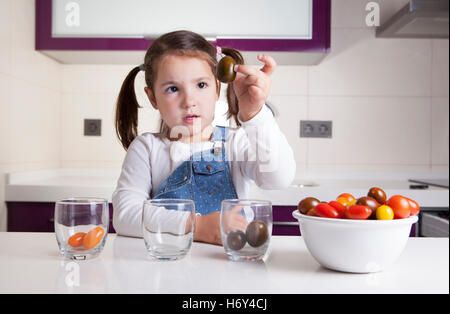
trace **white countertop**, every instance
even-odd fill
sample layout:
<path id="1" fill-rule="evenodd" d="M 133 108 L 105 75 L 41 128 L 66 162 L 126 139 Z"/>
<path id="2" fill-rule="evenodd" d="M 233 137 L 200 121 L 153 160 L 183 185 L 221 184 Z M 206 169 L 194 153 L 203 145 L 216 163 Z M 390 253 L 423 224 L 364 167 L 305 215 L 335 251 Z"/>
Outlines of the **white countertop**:
<path id="1" fill-rule="evenodd" d="M 253 185 L 249 192 L 249 198 L 272 200 L 273 205 L 296 205 L 301 199 L 310 196 L 326 201 L 334 200 L 340 194 L 345 192 L 350 193 L 357 197 L 365 196 L 370 188 L 374 186 L 382 188 L 389 195 L 401 194 L 417 201 L 421 207 L 449 207 L 449 189 L 430 186 L 428 190 L 410 190 L 408 178 L 448 178 L 448 173 L 361 173 L 299 173 L 290 188 L 282 190 L 263 190 Z M 111 197 L 120 174 L 120 169 L 62 169 L 55 169 L 12 173 L 6 174 L 5 191 L 5 201 L 43 202 L 54 202 L 59 199 L 73 197 L 99 197 L 107 199 L 111 202 Z"/>
<path id="2" fill-rule="evenodd" d="M 407 245 L 401 256 L 394 265 L 380 273 L 364 274 L 354 274 L 335 272 L 321 267 L 312 257 L 307 250 L 302 237 L 276 236 L 272 237 L 269 248 L 269 253 L 262 262 L 233 262 L 228 260 L 222 247 L 200 243 L 193 243 L 191 250 L 185 258 L 178 261 L 164 262 L 154 261 L 148 258 L 143 239 L 122 237 L 109 233 L 103 253 L 96 258 L 85 261 L 76 261 L 66 260 L 61 256 L 53 233 L 5 233 L 0 233 L 0 293 L 146 293 L 221 294 L 334 293 L 449 293 L 449 238 L 409 238 Z M 79 285 L 73 285 L 75 278 L 79 278 Z"/>

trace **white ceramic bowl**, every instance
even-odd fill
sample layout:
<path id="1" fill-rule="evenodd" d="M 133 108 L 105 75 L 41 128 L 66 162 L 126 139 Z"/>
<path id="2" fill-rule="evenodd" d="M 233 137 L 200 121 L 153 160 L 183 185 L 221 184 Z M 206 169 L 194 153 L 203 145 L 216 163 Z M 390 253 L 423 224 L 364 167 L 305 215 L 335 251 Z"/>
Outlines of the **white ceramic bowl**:
<path id="1" fill-rule="evenodd" d="M 327 268 L 339 271 L 357 273 L 368 273 L 381 271 L 395 262 L 402 252 L 407 242 L 413 224 L 417 222 L 418 216 L 413 216 L 405 219 L 387 220 L 358 220 L 325 218 L 303 215 L 296 209 L 292 214 L 299 222 L 301 234 L 310 253 L 321 265 Z"/>

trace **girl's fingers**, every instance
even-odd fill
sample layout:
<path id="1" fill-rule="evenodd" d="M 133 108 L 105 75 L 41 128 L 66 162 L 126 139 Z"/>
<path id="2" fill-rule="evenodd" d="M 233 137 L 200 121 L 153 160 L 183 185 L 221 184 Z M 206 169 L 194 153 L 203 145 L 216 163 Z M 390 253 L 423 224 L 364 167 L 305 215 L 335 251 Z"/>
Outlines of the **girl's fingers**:
<path id="1" fill-rule="evenodd" d="M 258 75 L 258 72 L 259 70 L 249 65 L 243 65 L 239 64 L 241 65 L 235 65 L 234 70 L 236 73 L 240 73 L 245 75 L 247 76 Z"/>
<path id="2" fill-rule="evenodd" d="M 261 61 L 265 63 L 264 67 L 260 70 L 263 72 L 267 74 L 267 75 L 271 75 L 274 72 L 277 65 L 275 61 L 271 56 L 265 55 L 259 55 L 258 58 Z"/>

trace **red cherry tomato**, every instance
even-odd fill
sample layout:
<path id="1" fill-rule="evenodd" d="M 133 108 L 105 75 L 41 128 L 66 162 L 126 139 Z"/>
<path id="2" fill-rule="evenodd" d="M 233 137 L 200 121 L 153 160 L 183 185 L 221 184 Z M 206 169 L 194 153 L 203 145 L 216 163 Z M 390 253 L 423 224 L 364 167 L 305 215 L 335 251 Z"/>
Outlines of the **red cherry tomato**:
<path id="1" fill-rule="evenodd" d="M 372 215 L 372 211 L 369 207 L 362 205 L 353 205 L 347 208 L 346 209 L 344 215 L 345 218 L 350 219 L 364 220 L 368 218 Z"/>
<path id="2" fill-rule="evenodd" d="M 420 211 L 420 207 L 417 202 L 411 199 L 407 198 L 406 199 L 408 200 L 410 207 L 410 216 L 414 216 L 418 214 Z"/>
<path id="3" fill-rule="evenodd" d="M 339 195 L 338 198 L 342 198 L 340 197 L 346 198 L 349 202 L 350 203 L 357 200 L 356 199 L 352 194 L 347 193 L 343 193 Z"/>
<path id="4" fill-rule="evenodd" d="M 407 198 L 403 196 L 399 195 L 395 195 L 393 196 L 387 200 L 386 204 L 394 210 L 394 219 L 401 219 L 409 217 L 411 209 L 410 204 Z"/>
<path id="5" fill-rule="evenodd" d="M 346 207 L 340 203 L 336 201 L 331 201 L 327 204 L 329 205 L 335 209 L 339 214 L 339 218 L 343 218 Z"/>
<path id="6" fill-rule="evenodd" d="M 314 207 L 314 212 L 315 216 L 329 218 L 339 218 L 340 216 L 337 210 L 328 204 L 326 203 L 321 203 Z"/>

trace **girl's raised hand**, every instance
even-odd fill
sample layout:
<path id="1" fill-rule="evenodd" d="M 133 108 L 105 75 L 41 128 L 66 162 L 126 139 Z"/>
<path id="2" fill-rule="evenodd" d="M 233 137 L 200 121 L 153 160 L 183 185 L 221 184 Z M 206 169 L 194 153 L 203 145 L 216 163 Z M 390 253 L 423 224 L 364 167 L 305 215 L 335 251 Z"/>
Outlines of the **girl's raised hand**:
<path id="1" fill-rule="evenodd" d="M 265 55 L 259 55 L 257 59 L 265 63 L 264 68 L 258 69 L 249 65 L 235 65 L 235 72 L 237 72 L 236 78 L 233 83 L 234 90 L 237 97 L 239 105 L 240 119 L 245 122 L 253 118 L 259 112 L 269 96 L 271 85 L 271 76 L 276 67 L 276 62 L 271 56 Z"/>

